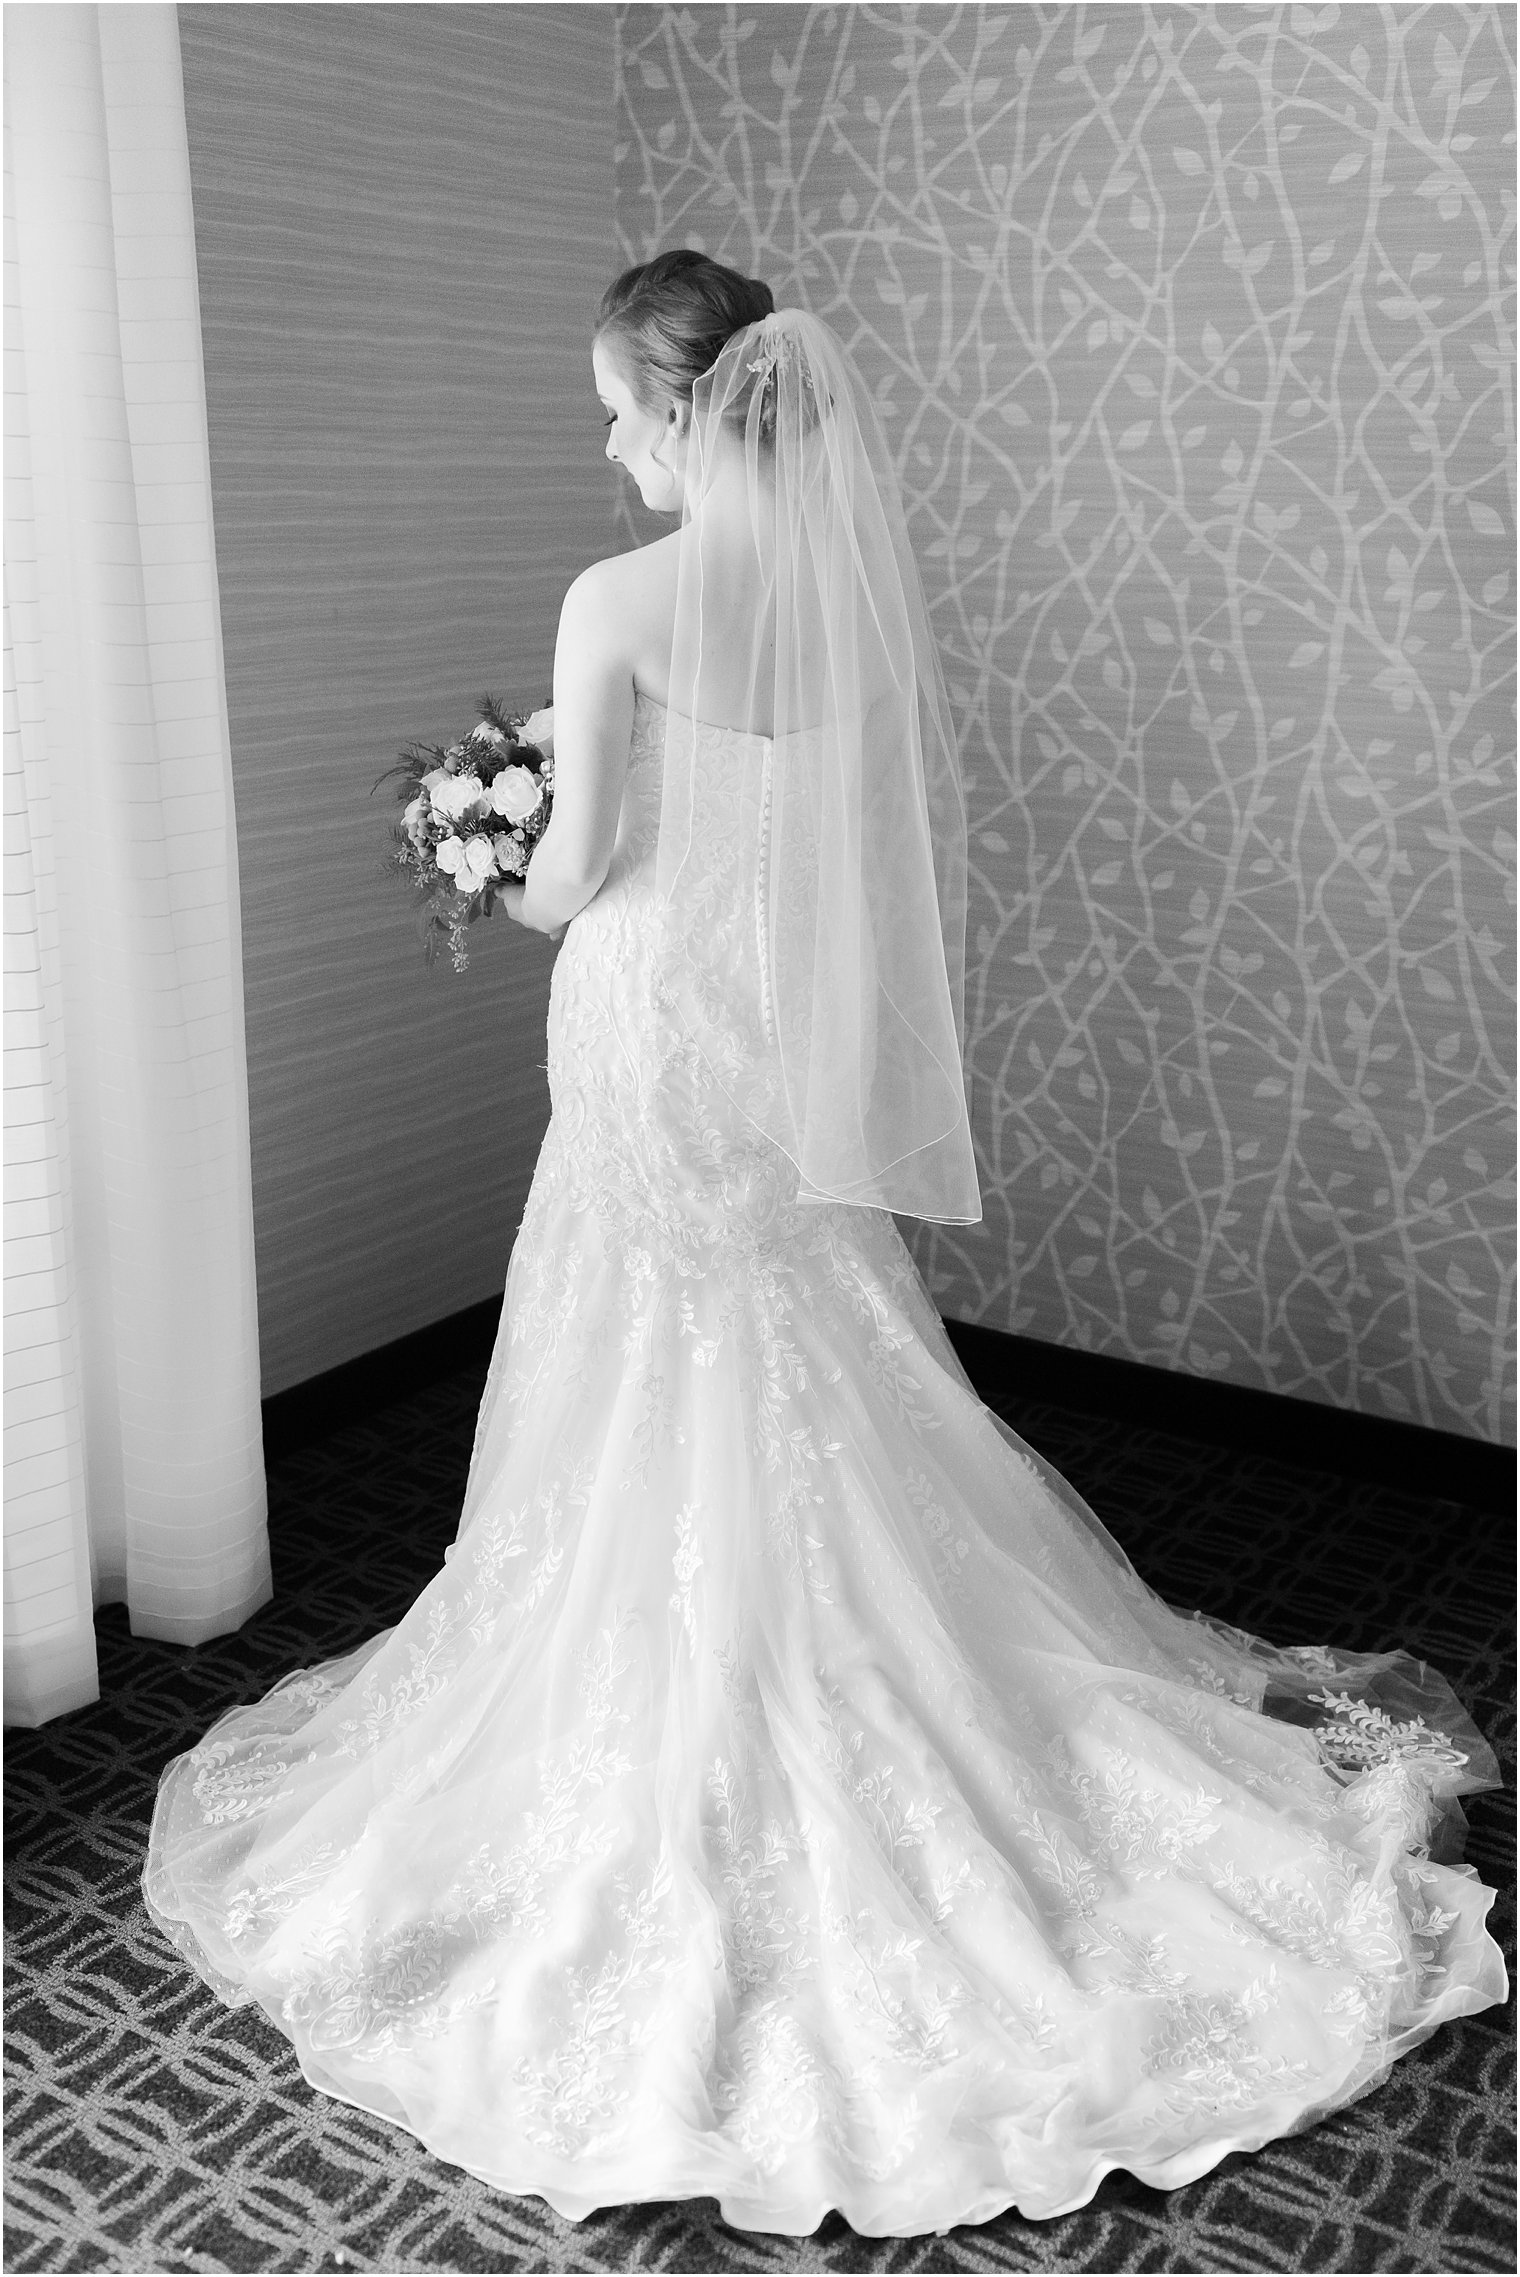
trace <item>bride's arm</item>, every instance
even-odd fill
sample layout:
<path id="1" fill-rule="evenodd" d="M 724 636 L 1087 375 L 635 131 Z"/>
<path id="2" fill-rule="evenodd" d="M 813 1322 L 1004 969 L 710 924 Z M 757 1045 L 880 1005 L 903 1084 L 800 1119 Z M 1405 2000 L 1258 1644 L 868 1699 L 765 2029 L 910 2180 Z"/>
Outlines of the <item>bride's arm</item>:
<path id="1" fill-rule="evenodd" d="M 523 887 L 508 887 L 500 897 L 509 914 L 523 924 L 552 934 L 592 900 L 606 878 L 616 838 L 633 725 L 634 685 L 626 653 L 624 613 L 617 588 L 616 562 L 595 563 L 570 586 L 561 611 L 554 667 L 554 800 L 550 824 L 532 855 Z"/>

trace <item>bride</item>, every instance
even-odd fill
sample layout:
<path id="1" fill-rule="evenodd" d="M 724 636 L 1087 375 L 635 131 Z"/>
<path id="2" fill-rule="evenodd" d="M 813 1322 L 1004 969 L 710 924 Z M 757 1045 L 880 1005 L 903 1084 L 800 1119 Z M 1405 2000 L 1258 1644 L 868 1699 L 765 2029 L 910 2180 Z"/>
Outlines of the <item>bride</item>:
<path id="1" fill-rule="evenodd" d="M 806 2235 L 835 2207 L 862 2233 L 907 2235 L 1081 2206 L 1112 2167 L 1169 2189 L 1363 2094 L 1440 2023 L 1504 1998 L 1486 1891 L 1460 1857 L 1461 1793 L 1496 1783 L 1492 1757 L 1443 1680 L 1407 1656 L 1272 1645 L 1161 1603 L 1079 1499 L 975 1398 L 889 1212 L 968 1222 L 980 1215 L 960 1061 L 967 847 L 955 742 L 889 457 L 859 374 L 826 326 L 701 255 L 675 251 L 620 277 L 603 302 L 592 359 L 613 458 L 678 526 L 658 543 L 586 571 L 566 597 L 555 666 L 556 806 L 511 914 L 563 938 L 549 1006 L 551 1119 L 513 1256 L 457 1542 L 397 1628 L 233 1711 L 164 1775 L 144 1882 L 154 1919 L 223 1999 L 262 2005 L 317 2088 L 393 2120 L 498 2189 L 539 2195 L 574 2220 L 605 2204 L 711 2195 L 738 2227 Z"/>

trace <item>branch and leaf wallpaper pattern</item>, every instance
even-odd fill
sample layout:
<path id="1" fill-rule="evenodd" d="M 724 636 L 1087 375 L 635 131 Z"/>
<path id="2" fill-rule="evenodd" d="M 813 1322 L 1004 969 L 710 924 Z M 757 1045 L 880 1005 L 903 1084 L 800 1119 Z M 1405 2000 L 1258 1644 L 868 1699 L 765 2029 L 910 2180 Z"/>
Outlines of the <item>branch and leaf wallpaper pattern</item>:
<path id="1" fill-rule="evenodd" d="M 1494 1439 L 1513 1439 L 1513 1319 L 1514 11 L 1494 6 L 623 8 L 618 12 L 616 206 L 624 258 L 693 243 L 767 280 L 840 330 L 871 378 L 895 451 L 962 737 L 973 817 L 968 1063 L 986 1210 L 980 1228 L 917 1228 L 917 1256 L 950 1316 Z"/>

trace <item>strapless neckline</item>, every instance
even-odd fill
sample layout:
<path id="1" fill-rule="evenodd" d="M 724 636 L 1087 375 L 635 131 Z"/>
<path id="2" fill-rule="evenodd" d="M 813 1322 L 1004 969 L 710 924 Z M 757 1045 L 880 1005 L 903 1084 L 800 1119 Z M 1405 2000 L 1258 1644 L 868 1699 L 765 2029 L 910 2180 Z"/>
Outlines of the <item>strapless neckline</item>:
<path id="1" fill-rule="evenodd" d="M 701 732 L 739 742 L 757 744 L 770 748 L 774 747 L 776 739 L 758 732 L 707 721 L 697 721 L 692 724 Z M 673 714 L 670 706 L 654 698 L 642 689 L 636 689 L 636 708 L 641 705 L 668 718 L 672 716 L 681 717 L 686 715 Z M 819 732 L 815 729 L 798 729 L 785 741 L 794 741 L 805 735 Z"/>

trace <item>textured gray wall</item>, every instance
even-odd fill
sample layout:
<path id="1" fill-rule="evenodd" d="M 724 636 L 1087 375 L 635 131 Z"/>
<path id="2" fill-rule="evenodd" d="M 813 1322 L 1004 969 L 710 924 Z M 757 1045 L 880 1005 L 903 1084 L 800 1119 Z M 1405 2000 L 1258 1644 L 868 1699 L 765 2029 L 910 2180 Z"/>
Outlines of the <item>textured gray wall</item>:
<path id="1" fill-rule="evenodd" d="M 918 1254 L 948 1315 L 1494 1439 L 1513 1439 L 1513 234 L 1513 9 L 1280 7 L 652 8 L 619 11 L 617 213 L 625 258 L 683 242 L 706 245 L 829 319 L 858 351 L 890 423 L 972 782 L 969 1057 L 987 1216 L 980 1229 L 919 1230 Z"/>
<path id="2" fill-rule="evenodd" d="M 573 574 L 616 541 L 588 359 L 590 314 L 615 264 L 611 154 L 613 15 L 604 7 L 208 6 L 180 9 L 240 858 L 264 1390 L 269 1393 L 498 1291 L 549 1106 L 541 1062 L 551 945 L 503 922 L 476 930 L 469 974 L 425 970 L 404 891 L 381 876 L 388 794 L 365 796 L 402 742 L 467 726 L 483 688 L 529 704 L 547 697 L 559 602 Z"/>

